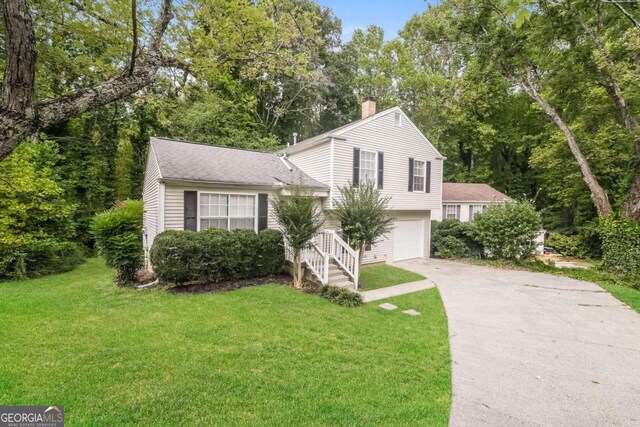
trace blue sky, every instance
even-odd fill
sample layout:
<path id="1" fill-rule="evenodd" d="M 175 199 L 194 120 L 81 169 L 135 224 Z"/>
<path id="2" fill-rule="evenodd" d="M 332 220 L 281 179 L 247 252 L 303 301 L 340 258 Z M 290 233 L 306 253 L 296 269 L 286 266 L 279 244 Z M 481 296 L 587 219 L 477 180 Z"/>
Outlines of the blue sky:
<path id="1" fill-rule="evenodd" d="M 336 15 L 342 20 L 343 28 L 343 40 L 347 41 L 350 39 L 354 29 L 359 28 L 365 29 L 368 24 L 376 24 L 382 27 L 385 31 L 385 38 L 389 39 L 393 38 L 409 19 L 416 13 L 424 11 L 429 3 L 435 4 L 436 0 L 327 0 L 317 0 L 320 5 L 331 7 Z"/>

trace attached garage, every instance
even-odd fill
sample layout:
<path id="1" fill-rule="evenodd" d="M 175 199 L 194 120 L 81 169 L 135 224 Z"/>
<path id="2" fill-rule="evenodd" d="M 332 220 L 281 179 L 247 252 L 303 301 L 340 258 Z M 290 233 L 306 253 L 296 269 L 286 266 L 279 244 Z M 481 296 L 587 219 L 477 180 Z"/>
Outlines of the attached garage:
<path id="1" fill-rule="evenodd" d="M 425 218 L 405 219 L 398 218 L 394 221 L 394 225 L 392 241 L 393 241 L 393 261 L 398 261 L 415 258 L 420 258 L 424 256 Z"/>

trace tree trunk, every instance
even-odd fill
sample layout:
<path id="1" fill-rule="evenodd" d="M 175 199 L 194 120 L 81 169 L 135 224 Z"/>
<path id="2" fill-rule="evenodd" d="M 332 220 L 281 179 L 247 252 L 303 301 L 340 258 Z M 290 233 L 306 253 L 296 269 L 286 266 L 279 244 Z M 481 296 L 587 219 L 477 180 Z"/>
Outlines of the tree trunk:
<path id="1" fill-rule="evenodd" d="M 2 101 L 2 109 L 11 112 L 31 115 L 30 109 L 33 105 L 36 57 L 35 32 L 29 6 L 27 0 L 3 0 L 2 5 L 2 12 L 4 27 L 6 60 L 4 74 Z"/>
<path id="2" fill-rule="evenodd" d="M 299 249 L 294 252 L 293 275 L 293 280 L 294 288 L 298 289 L 302 289 L 302 271 L 301 254 L 301 250 Z"/>
<path id="3" fill-rule="evenodd" d="M 615 64 L 604 44 L 598 34 L 583 21 L 578 14 L 574 14 L 587 35 L 591 38 L 592 42 L 605 60 L 605 73 L 599 70 L 597 81 L 606 91 L 619 113 L 623 123 L 626 129 L 631 135 L 635 135 L 635 142 L 636 161 L 639 166 L 636 167 L 636 175 L 627 195 L 627 198 L 622 208 L 624 216 L 635 221 L 640 221 L 640 138 L 637 134 L 638 128 L 638 121 L 627 103 L 622 91 Z M 622 6 L 616 5 L 629 19 L 629 16 Z M 637 22 L 631 18 L 637 27 Z"/>
<path id="4" fill-rule="evenodd" d="M 607 194 L 599 183 L 578 145 L 574 134 L 555 109 L 543 99 L 529 77 L 527 82 L 517 81 L 520 85 L 554 122 L 563 133 L 570 149 L 581 170 L 584 182 L 586 183 L 591 193 L 591 198 L 596 208 L 599 217 L 607 217 L 612 213 L 612 209 Z M 532 70 L 528 70 L 529 76 L 532 74 Z"/>
<path id="5" fill-rule="evenodd" d="M 35 84 L 35 68 L 36 62 L 34 29 L 26 0 L 3 0 L 3 21 L 5 25 L 6 61 L 4 79 L 2 104 L 0 108 L 0 162 L 4 159 L 27 137 L 35 133 L 40 129 L 103 106 L 132 94 L 149 85 L 154 79 L 160 67 L 166 65 L 175 66 L 175 60 L 164 58 L 160 50 L 162 37 L 172 17 L 172 0 L 163 0 L 159 16 L 151 33 L 146 57 L 141 64 L 131 64 L 130 72 L 110 79 L 91 88 L 82 90 L 72 94 L 41 102 L 33 106 L 33 95 Z"/>
<path id="6" fill-rule="evenodd" d="M 640 223 L 640 172 L 637 172 L 634 180 L 629 191 L 627 199 L 624 204 L 622 208 L 624 216 L 629 219 Z"/>
<path id="7" fill-rule="evenodd" d="M 366 245 L 364 243 L 360 245 L 358 252 L 358 287 L 360 287 L 360 274 L 362 266 L 362 262 L 364 255 Z"/>

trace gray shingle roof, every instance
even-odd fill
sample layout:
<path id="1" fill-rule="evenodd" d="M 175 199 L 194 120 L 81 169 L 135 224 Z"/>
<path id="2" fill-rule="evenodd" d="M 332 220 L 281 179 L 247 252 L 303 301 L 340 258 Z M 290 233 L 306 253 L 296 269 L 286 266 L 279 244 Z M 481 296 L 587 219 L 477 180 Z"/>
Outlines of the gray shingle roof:
<path id="1" fill-rule="evenodd" d="M 160 138 L 151 138 L 150 143 L 157 160 L 163 179 L 203 182 L 273 186 L 282 183 L 290 185 L 298 185 L 311 188 L 328 189 L 325 185 L 313 179 L 289 162 L 291 170 L 284 164 L 277 154 L 271 153 L 189 142 Z"/>
<path id="2" fill-rule="evenodd" d="M 483 183 L 443 183 L 443 187 L 442 198 L 443 202 L 454 201 L 467 201 L 490 202 L 508 201 L 512 200 L 511 198 L 488 185 Z"/>

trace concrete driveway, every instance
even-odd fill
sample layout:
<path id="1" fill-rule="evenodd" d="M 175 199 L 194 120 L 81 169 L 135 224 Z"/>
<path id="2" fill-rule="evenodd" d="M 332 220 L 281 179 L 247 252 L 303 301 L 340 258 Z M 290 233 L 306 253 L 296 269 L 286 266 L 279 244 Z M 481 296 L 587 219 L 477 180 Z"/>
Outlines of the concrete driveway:
<path id="1" fill-rule="evenodd" d="M 441 260 L 415 260 L 396 263 L 401 267 L 423 274 L 438 285 L 447 312 L 452 356 L 453 400 L 450 425 L 455 426 L 520 426 L 557 425 L 586 426 L 605 425 L 640 426 L 640 315 L 594 284 L 545 274 L 497 269 Z"/>

